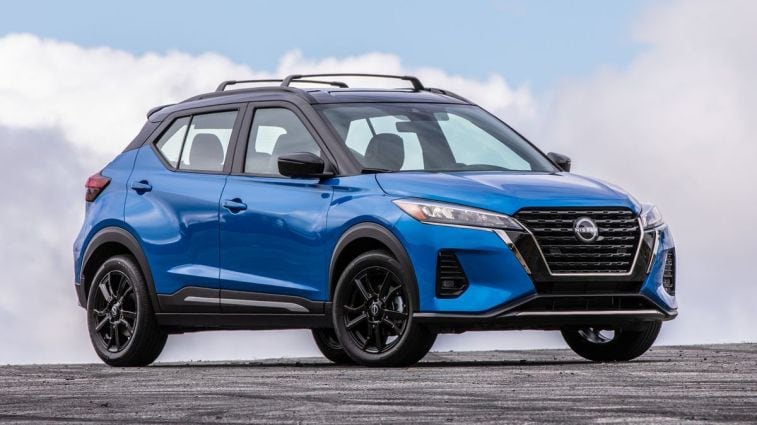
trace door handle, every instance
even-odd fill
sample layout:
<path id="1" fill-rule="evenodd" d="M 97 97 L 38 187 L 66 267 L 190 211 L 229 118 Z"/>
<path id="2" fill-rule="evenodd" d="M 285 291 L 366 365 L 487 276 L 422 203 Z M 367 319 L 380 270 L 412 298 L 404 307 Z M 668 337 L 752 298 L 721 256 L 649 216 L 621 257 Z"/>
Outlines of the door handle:
<path id="1" fill-rule="evenodd" d="M 144 180 L 141 181 L 133 182 L 130 187 L 133 190 L 140 194 L 151 191 L 152 190 L 152 186 L 150 185 L 148 181 Z"/>
<path id="2" fill-rule="evenodd" d="M 247 209 L 247 205 L 238 198 L 228 200 L 224 200 L 222 206 L 227 209 L 233 213 L 236 213 Z"/>

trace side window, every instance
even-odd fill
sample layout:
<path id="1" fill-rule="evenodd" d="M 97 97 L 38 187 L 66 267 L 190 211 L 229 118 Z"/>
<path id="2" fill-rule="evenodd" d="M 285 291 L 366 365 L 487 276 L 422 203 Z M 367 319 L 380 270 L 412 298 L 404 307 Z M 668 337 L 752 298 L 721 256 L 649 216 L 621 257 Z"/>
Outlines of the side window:
<path id="1" fill-rule="evenodd" d="M 320 156 L 320 148 L 298 117 L 290 110 L 283 108 L 265 108 L 255 110 L 247 147 L 244 173 L 271 175 L 280 175 L 278 171 L 278 157 L 286 154 L 304 152 L 310 152 Z"/>
<path id="2" fill-rule="evenodd" d="M 155 144 L 157 148 L 166 161 L 170 163 L 172 167 L 176 168 L 177 167 L 182 147 L 190 119 L 187 117 L 176 119 L 173 123 L 163 134 Z"/>
<path id="3" fill-rule="evenodd" d="M 232 132 L 237 115 L 237 111 L 227 111 L 229 112 L 211 113 L 193 116 L 186 136 L 186 140 L 182 151 L 179 169 L 185 170 L 206 171 L 217 172 L 222 171 Z"/>

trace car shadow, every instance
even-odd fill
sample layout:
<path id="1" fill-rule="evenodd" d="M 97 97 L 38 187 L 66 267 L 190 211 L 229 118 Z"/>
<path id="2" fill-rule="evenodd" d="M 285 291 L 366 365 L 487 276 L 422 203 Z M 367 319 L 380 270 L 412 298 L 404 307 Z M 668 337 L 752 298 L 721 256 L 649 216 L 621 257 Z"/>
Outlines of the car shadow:
<path id="1" fill-rule="evenodd" d="M 435 360 L 421 362 L 405 368 L 414 369 L 474 368 L 483 367 L 541 367 L 575 365 L 590 365 L 599 363 L 579 359 L 579 360 L 480 360 L 441 361 Z M 297 368 L 318 369 L 322 368 L 331 369 L 370 369 L 357 365 L 339 365 L 326 361 L 321 362 L 315 361 L 300 362 L 284 361 L 279 363 L 265 361 L 267 362 L 235 362 L 227 363 L 203 362 L 178 364 L 174 363 L 158 363 L 148 366 L 152 368 L 171 369 L 220 368 Z M 664 363 L 668 360 L 646 360 L 642 359 L 631 362 L 620 362 L 615 364 L 631 365 L 637 364 Z"/>

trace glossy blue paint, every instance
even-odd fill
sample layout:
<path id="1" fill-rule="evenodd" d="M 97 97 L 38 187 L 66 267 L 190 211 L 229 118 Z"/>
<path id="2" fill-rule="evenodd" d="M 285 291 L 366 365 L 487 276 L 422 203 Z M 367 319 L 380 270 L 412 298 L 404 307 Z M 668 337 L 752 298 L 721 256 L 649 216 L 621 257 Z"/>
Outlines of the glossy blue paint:
<path id="1" fill-rule="evenodd" d="M 151 191 L 142 193 L 128 189 L 125 205 L 125 220 L 134 231 L 151 266 L 157 294 L 170 294 L 186 286 L 220 288 L 219 277 L 219 202 L 226 180 L 226 175 L 175 171 L 167 170 L 150 145 L 139 149 L 133 172 L 127 183 L 127 187 L 136 182 L 148 182 L 152 187 Z"/>
<path id="2" fill-rule="evenodd" d="M 186 286 L 195 286 L 298 296 L 317 301 L 329 301 L 329 266 L 332 253 L 341 236 L 352 226 L 368 221 L 385 227 L 402 243 L 412 263 L 418 286 L 420 312 L 482 313 L 536 292 L 528 274 L 494 231 L 424 224 L 406 215 L 390 201 L 404 197 L 434 199 L 507 213 L 529 206 L 623 206 L 638 210 L 639 204 L 625 193 L 597 180 L 565 173 L 548 174 L 498 173 L 404 173 L 348 176 L 322 180 L 176 172 L 167 170 L 150 147 L 123 154 L 103 171 L 114 179 L 113 186 L 88 207 L 87 218 L 75 245 L 77 276 L 80 265 L 80 254 L 89 236 L 106 225 L 122 226 L 132 231 L 142 246 L 152 269 L 157 293 L 170 294 Z M 436 255 L 441 248 L 455 251 L 469 280 L 469 288 L 458 298 L 437 298 L 435 294 Z M 660 241 L 655 262 L 641 292 L 668 311 L 677 309 L 676 300 L 661 288 L 665 251 L 674 247 L 670 230 L 665 226 L 660 229 Z M 148 181 L 153 188 L 151 192 L 139 193 L 129 189 L 132 182 Z M 247 208 L 241 211 L 223 208 L 224 201 L 243 202 Z M 132 162 L 136 170 L 129 176 L 128 170 Z"/>
<path id="3" fill-rule="evenodd" d="M 420 311 L 427 312 L 483 312 L 534 293 L 535 289 L 524 269 L 504 243 L 494 232 L 487 230 L 425 224 L 403 214 L 395 224 L 395 231 L 407 249 L 414 267 L 418 284 Z M 437 253 L 442 249 L 455 251 L 469 281 L 469 288 L 457 298 L 437 298 L 435 292 Z"/>
<path id="4" fill-rule="evenodd" d="M 108 225 L 120 225 L 124 220 L 124 204 L 127 192 L 127 187 L 126 183 L 132 171 L 137 155 L 137 151 L 129 151 L 116 156 L 101 172 L 102 176 L 109 177 L 111 181 L 105 191 L 97 198 L 97 202 L 86 203 L 83 224 L 75 240 L 73 248 L 74 260 L 75 281 L 78 285 L 81 276 L 83 256 L 90 239 L 98 231 Z"/>
<path id="5" fill-rule="evenodd" d="M 377 177 L 381 186 L 388 194 L 400 197 L 418 197 L 482 208 L 507 214 L 511 214 L 525 207 L 590 206 L 610 206 L 629 207 L 637 213 L 640 205 L 626 193 L 598 180 L 569 173 L 471 172 L 439 173 L 417 172 L 381 174 Z"/>
<path id="6" fill-rule="evenodd" d="M 291 295 L 322 301 L 327 299 L 327 267 L 330 254 L 324 248 L 326 222 L 333 191 L 330 185 L 321 183 L 316 179 L 292 179 L 280 177 L 262 177 L 235 175 L 229 176 L 221 201 L 233 200 L 247 204 L 246 211 L 233 211 L 222 207 L 220 213 L 221 268 L 220 273 L 221 287 L 225 289 Z"/>

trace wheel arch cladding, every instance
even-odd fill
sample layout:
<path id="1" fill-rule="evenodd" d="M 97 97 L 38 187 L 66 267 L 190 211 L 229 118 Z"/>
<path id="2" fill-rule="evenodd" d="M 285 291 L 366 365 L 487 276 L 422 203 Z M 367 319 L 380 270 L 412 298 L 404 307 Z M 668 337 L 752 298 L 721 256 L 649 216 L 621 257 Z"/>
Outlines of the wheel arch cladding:
<path id="1" fill-rule="evenodd" d="M 137 239 L 128 231 L 119 227 L 107 227 L 97 232 L 88 244 L 83 259 L 80 280 L 84 297 L 84 305 L 86 305 L 86 297 L 95 274 L 99 268 L 107 259 L 117 255 L 130 255 L 135 258 L 146 283 L 152 306 L 154 312 L 160 312 L 158 300 L 154 289 L 154 285 L 150 268 L 146 258 Z"/>
<path id="2" fill-rule="evenodd" d="M 414 269 L 409 256 L 399 239 L 386 227 L 373 223 L 361 223 L 351 227 L 343 233 L 337 243 L 333 252 L 329 270 L 329 296 L 332 300 L 337 282 L 345 268 L 356 258 L 363 253 L 375 250 L 383 250 L 389 253 L 394 259 L 398 261 L 403 269 L 407 271 L 407 276 L 413 296 L 414 308 L 418 309 L 419 300 L 418 287 Z"/>

